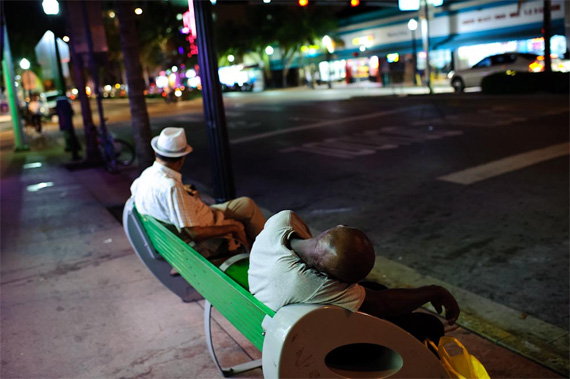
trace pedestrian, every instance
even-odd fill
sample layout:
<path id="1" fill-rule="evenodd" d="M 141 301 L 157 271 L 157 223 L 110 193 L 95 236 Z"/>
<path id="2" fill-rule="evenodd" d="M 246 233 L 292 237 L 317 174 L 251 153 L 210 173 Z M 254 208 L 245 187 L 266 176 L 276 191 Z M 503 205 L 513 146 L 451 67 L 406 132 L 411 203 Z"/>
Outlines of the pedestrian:
<path id="1" fill-rule="evenodd" d="M 79 160 L 80 158 L 78 153 L 81 148 L 81 146 L 76 136 L 73 124 L 73 119 L 72 119 L 74 112 L 69 99 L 65 96 L 59 96 L 56 101 L 56 111 L 58 115 L 60 129 L 63 133 L 65 142 L 65 152 L 72 152 L 72 160 Z"/>
<path id="2" fill-rule="evenodd" d="M 28 105 L 28 112 L 30 116 L 30 119 L 32 126 L 35 126 L 37 133 L 42 133 L 42 118 L 41 109 L 42 105 L 39 94 L 32 94 L 31 99 Z"/>
<path id="3" fill-rule="evenodd" d="M 312 89 L 314 88 L 314 84 L 310 66 L 306 66 L 305 69 L 305 75 L 308 88 Z"/>
<path id="4" fill-rule="evenodd" d="M 412 312 L 430 301 L 439 314 L 445 308 L 447 321 L 451 324 L 455 323 L 460 311 L 454 297 L 443 287 L 435 286 L 389 289 L 379 283 L 361 282 L 374 266 L 375 254 L 373 245 L 363 232 L 355 228 L 339 225 L 313 237 L 309 228 L 300 217 L 291 211 L 282 211 L 270 218 L 254 243 L 251 251 L 248 277 L 251 294 L 275 311 L 288 304 L 303 303 L 336 305 L 353 312 L 360 311 L 389 321 L 401 327 L 421 341 L 428 338 L 437 344 L 444 331 L 443 325 L 435 316 L 419 312 Z"/>

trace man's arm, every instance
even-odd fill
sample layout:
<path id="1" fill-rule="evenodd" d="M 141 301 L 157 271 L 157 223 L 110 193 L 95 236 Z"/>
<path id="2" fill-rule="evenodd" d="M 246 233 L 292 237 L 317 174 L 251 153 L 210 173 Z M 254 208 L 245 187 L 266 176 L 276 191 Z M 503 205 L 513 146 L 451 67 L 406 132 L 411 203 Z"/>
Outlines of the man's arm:
<path id="1" fill-rule="evenodd" d="M 410 289 L 389 289 L 381 291 L 377 291 L 365 288 L 366 292 L 365 299 L 359 310 L 377 317 L 387 317 L 403 315 L 412 312 L 426 303 L 431 302 L 437 312 L 441 314 L 443 306 L 445 309 L 445 316 L 450 325 L 454 324 L 459 315 L 460 311 L 455 299 L 445 288 L 433 285 Z"/>
<path id="2" fill-rule="evenodd" d="M 183 230 L 192 240 L 197 242 L 212 238 L 220 237 L 224 236 L 228 234 L 232 234 L 236 238 L 249 247 L 247 243 L 247 238 L 245 235 L 244 227 L 238 222 L 226 225 L 212 226 L 206 226 L 184 227 Z"/>

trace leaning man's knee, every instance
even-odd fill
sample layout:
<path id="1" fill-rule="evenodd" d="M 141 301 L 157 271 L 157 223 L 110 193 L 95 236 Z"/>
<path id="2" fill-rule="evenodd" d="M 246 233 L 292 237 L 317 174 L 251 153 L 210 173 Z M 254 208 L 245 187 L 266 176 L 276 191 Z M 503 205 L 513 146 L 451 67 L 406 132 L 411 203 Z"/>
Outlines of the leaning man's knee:
<path id="1" fill-rule="evenodd" d="M 243 196 L 245 197 L 240 197 L 236 200 L 239 200 L 241 206 L 242 206 L 245 208 L 252 210 L 256 207 L 256 204 L 251 198 L 247 197 Z"/>

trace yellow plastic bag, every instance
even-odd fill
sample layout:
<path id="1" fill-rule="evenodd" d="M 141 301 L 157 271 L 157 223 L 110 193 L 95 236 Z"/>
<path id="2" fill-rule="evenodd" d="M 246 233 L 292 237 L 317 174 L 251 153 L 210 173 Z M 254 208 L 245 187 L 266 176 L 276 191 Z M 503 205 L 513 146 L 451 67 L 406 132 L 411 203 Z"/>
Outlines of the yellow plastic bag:
<path id="1" fill-rule="evenodd" d="M 490 379 L 490 378 L 485 368 L 477 358 L 469 353 L 460 341 L 452 337 L 441 337 L 437 347 L 432 340 L 426 340 L 426 345 L 431 345 L 439 354 L 442 365 L 444 368 L 452 378 L 463 379 L 479 378 L 480 379 Z M 461 349 L 461 353 L 451 356 L 445 346 L 453 344 L 457 346 Z"/>

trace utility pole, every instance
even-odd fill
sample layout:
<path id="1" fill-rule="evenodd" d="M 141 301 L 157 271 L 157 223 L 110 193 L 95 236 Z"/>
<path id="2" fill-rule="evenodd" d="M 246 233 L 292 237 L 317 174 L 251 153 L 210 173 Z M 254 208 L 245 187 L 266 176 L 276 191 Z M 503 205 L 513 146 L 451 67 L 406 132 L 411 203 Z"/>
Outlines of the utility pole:
<path id="1" fill-rule="evenodd" d="M 551 0 L 544 0 L 543 11 L 543 26 L 544 48 L 544 72 L 552 72 L 551 49 L 550 43 L 552 35 L 551 26 Z M 570 6 L 570 3 L 566 3 L 565 6 Z"/>
<path id="2" fill-rule="evenodd" d="M 218 203 L 235 198 L 235 188 L 224 107 L 219 79 L 216 52 L 213 40 L 212 13 L 211 9 L 212 5 L 210 1 L 196 0 L 192 0 L 195 12 L 199 64 L 202 89 L 204 114 L 208 135 L 211 155 L 214 199 Z"/>
<path id="3" fill-rule="evenodd" d="M 429 2 L 426 0 L 421 0 L 420 5 L 420 10 L 421 26 L 422 36 L 423 48 L 426 54 L 426 70 L 425 68 L 426 76 L 426 84 L 429 90 L 429 94 L 433 94 L 431 79 L 431 71 L 429 55 L 430 48 L 429 33 Z"/>

